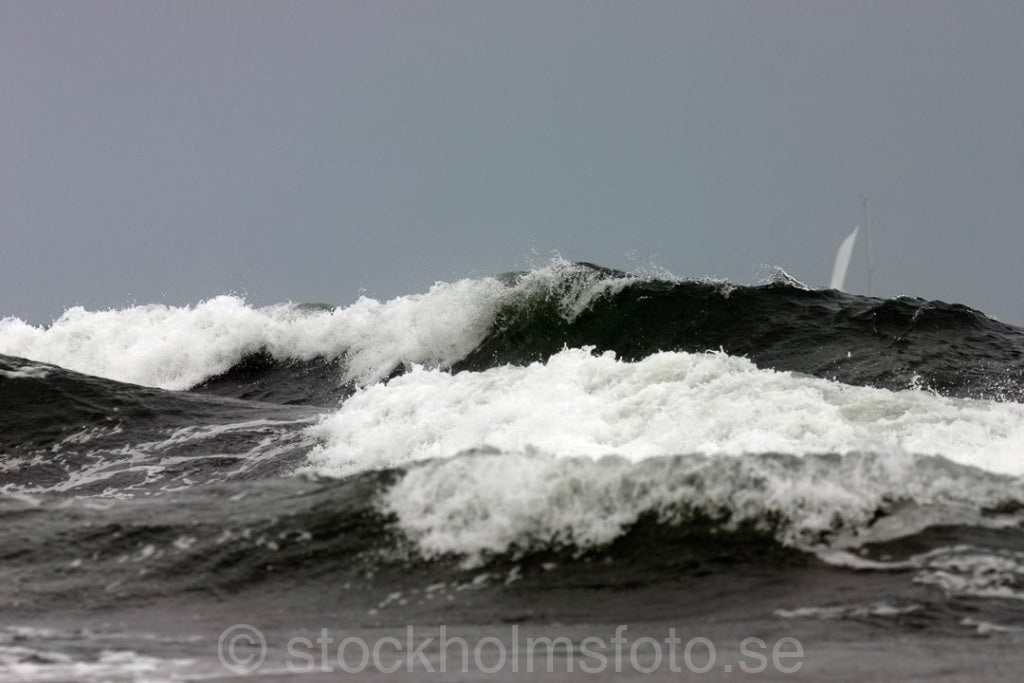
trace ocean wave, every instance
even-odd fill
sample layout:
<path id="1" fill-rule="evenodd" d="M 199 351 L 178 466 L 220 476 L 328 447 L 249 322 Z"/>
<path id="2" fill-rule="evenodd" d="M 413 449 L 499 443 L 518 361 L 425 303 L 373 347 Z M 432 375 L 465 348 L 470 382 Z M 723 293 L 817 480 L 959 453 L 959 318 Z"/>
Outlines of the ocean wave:
<path id="1" fill-rule="evenodd" d="M 619 455 L 632 460 L 674 454 L 737 455 L 773 452 L 788 454 L 871 452 L 940 455 L 958 463 L 1007 474 L 1024 475 L 1024 404 L 942 397 L 920 390 L 893 391 L 853 386 L 797 374 L 761 369 L 748 360 L 721 353 L 662 352 L 632 363 L 588 349 L 565 349 L 539 364 L 500 367 L 476 373 L 457 373 L 419 368 L 385 383 L 360 390 L 309 432 L 322 443 L 308 455 L 313 471 L 339 477 L 367 469 L 394 467 L 486 446 L 504 452 L 541 452 L 561 457 Z"/>
<path id="2" fill-rule="evenodd" d="M 113 381 L 34 362 L 0 355 L 0 471 L 3 475 L 3 490 L 69 492 L 77 494 L 129 496 L 135 493 L 291 470 L 312 444 L 302 430 L 317 420 L 319 413 L 311 408 L 250 402 L 186 392 L 174 392 Z"/>
<path id="3" fill-rule="evenodd" d="M 115 380 L 174 390 L 188 389 L 226 372 L 261 351 L 279 362 L 306 361 L 318 358 L 344 359 L 344 371 L 333 381 L 369 384 L 385 379 L 397 369 L 414 363 L 444 368 L 467 355 L 486 335 L 499 309 L 510 301 L 525 300 L 557 290 L 561 308 L 569 315 L 586 307 L 591 298 L 629 278 L 609 275 L 609 271 L 555 261 L 550 266 L 527 273 L 435 284 L 427 293 L 399 297 L 385 302 L 363 297 L 349 307 L 337 308 L 292 304 L 256 307 L 235 296 L 219 296 L 192 306 L 147 305 L 109 311 L 87 311 L 80 307 L 71 308 L 49 326 L 33 326 L 13 317 L 0 320 L 0 353 L 53 364 L 76 371 Z"/>
<path id="4" fill-rule="evenodd" d="M 542 361 L 564 348 L 591 346 L 634 361 L 658 352 L 719 350 L 752 359 L 759 367 L 802 372 L 851 384 L 896 389 L 922 386 L 946 395 L 1024 401 L 1024 333 L 962 306 L 905 298 L 886 301 L 810 289 L 782 277 L 752 288 L 716 282 L 633 275 L 593 265 L 556 261 L 529 272 L 435 284 L 428 292 L 382 302 L 364 297 L 346 308 L 290 304 L 256 308 L 238 297 L 220 296 L 185 308 L 156 305 L 92 312 L 75 307 L 48 326 L 31 326 L 15 318 L 0 319 L 0 352 L 115 380 L 174 390 L 195 388 L 240 397 L 279 402 L 333 403 L 345 397 L 354 387 L 373 385 L 417 365 L 463 371 Z"/>
<path id="5" fill-rule="evenodd" d="M 497 555 L 566 548 L 582 551 L 604 547 L 630 533 L 646 517 L 665 529 L 658 537 L 668 538 L 672 531 L 723 537 L 742 531 L 759 533 L 787 546 L 807 551 L 847 548 L 914 535 L 930 525 L 982 526 L 997 523 L 994 510 L 1021 499 L 1019 479 L 989 474 L 939 458 L 902 454 L 869 454 L 787 456 L 775 454 L 736 456 L 671 456 L 632 461 L 625 458 L 559 458 L 535 453 L 468 453 L 415 465 L 381 497 L 381 506 L 424 557 L 461 556 L 470 566 Z"/>

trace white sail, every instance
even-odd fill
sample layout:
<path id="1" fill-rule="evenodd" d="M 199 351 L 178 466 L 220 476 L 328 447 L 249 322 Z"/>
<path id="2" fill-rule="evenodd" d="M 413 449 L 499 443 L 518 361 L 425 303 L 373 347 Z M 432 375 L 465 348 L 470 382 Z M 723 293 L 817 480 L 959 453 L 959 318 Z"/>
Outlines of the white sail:
<path id="1" fill-rule="evenodd" d="M 860 226 L 857 226 L 850 235 L 846 237 L 839 247 L 836 256 L 829 287 L 832 289 L 842 290 L 850 261 L 855 241 Z"/>

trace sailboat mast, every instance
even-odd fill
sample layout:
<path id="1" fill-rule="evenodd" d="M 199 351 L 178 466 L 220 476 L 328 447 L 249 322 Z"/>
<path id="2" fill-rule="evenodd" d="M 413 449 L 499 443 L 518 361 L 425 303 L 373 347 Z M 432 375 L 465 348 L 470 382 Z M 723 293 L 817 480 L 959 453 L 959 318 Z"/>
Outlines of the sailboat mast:
<path id="1" fill-rule="evenodd" d="M 865 196 L 861 196 L 862 203 L 863 221 L 866 231 L 867 259 L 867 266 L 868 270 L 867 277 L 867 292 L 868 296 L 873 296 L 873 273 L 874 269 L 872 256 L 871 239 L 871 209 L 869 199 Z"/>

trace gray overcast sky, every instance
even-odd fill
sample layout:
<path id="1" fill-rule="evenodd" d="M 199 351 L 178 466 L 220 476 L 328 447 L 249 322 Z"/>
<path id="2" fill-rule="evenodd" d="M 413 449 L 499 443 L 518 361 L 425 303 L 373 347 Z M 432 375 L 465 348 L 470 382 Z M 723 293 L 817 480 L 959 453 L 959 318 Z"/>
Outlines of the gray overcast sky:
<path id="1" fill-rule="evenodd" d="M 966 303 L 1013 323 L 1024 322 L 1024 1 L 824 2 L 262 2 L 65 2 L 0 0 L 0 313 L 45 323 L 74 303 L 100 309 L 147 302 L 187 303 L 234 290 L 259 303 L 293 300 L 348 304 L 364 289 L 377 298 L 422 291 L 435 281 L 519 268 L 558 249 L 565 258 L 633 269 L 653 261 L 677 274 L 754 281 L 760 263 L 779 265 L 809 284 L 825 284 L 837 245 L 859 219 L 861 193 L 874 202 L 875 293 L 912 295 Z M 847 288 L 865 290 L 862 241 Z"/>

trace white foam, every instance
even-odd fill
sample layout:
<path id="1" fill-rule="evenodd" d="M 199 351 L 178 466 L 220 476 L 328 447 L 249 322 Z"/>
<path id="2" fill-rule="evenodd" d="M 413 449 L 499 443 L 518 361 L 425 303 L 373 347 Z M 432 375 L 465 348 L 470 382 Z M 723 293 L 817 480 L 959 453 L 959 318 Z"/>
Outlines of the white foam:
<path id="1" fill-rule="evenodd" d="M 0 320 L 0 353 L 54 364 L 95 376 L 168 389 L 186 389 L 227 370 L 246 355 L 264 349 L 279 360 L 308 360 L 316 357 L 345 358 L 348 371 L 343 379 L 369 384 L 385 377 L 398 365 L 422 364 L 431 367 L 446 367 L 459 360 L 482 341 L 501 306 L 514 300 L 553 292 L 560 297 L 562 312 L 568 319 L 582 311 L 596 295 L 632 281 L 628 278 L 609 278 L 590 270 L 557 260 L 506 285 L 494 277 L 435 284 L 427 293 L 400 297 L 384 302 L 364 297 L 347 307 L 324 311 L 288 304 L 257 308 L 234 296 L 220 296 L 189 307 L 150 305 L 105 311 L 88 311 L 80 307 L 71 308 L 48 327 L 33 326 L 11 316 Z"/>
<path id="2" fill-rule="evenodd" d="M 426 558 L 449 554 L 464 555 L 471 564 L 486 554 L 528 548 L 560 546 L 597 547 L 613 540 L 646 514 L 665 522 L 688 521 L 695 512 L 716 519 L 725 531 L 749 523 L 789 545 L 810 549 L 837 536 L 851 536 L 870 525 L 880 509 L 900 514 L 893 501 L 912 501 L 925 506 L 947 501 L 956 506 L 993 505 L 1020 491 L 1018 480 L 993 477 L 934 458 L 901 454 L 852 454 L 845 456 L 686 456 L 649 458 L 635 462 L 615 457 L 597 459 L 502 453 L 498 454 L 464 454 L 415 466 L 383 495 L 381 505 Z"/>
<path id="3" fill-rule="evenodd" d="M 1020 480 L 1006 476 L 1024 474 L 1024 405 L 946 398 L 919 391 L 898 392 L 849 386 L 815 378 L 759 369 L 747 360 L 722 354 L 659 353 L 632 364 L 579 349 L 566 349 L 541 364 L 456 374 L 422 368 L 360 391 L 309 432 L 322 443 L 308 455 L 312 472 L 339 477 L 374 468 L 417 465 L 389 490 L 381 503 L 426 556 L 452 552 L 470 557 L 541 543 L 586 546 L 608 543 L 646 512 L 673 517 L 693 507 L 714 515 L 727 510 L 730 524 L 781 517 L 780 538 L 804 546 L 827 534 L 846 545 L 872 522 L 878 510 L 902 506 L 911 512 L 886 525 L 889 537 L 929 524 L 929 510 L 976 520 L 979 507 L 1019 497 Z"/>
<path id="4" fill-rule="evenodd" d="M 9 681 L 96 681 L 106 683 L 118 681 L 131 682 L 145 681 L 150 683 L 178 681 L 191 678 L 196 667 L 196 660 L 183 658 L 165 659 L 140 654 L 130 650 L 104 651 L 93 661 L 76 660 L 62 653 L 20 646 L 0 647 L 0 676 Z"/>
<path id="5" fill-rule="evenodd" d="M 30 366 L 15 370 L 0 370 L 0 377 L 5 377 L 9 379 L 42 379 L 47 377 L 50 372 L 49 368 L 41 366 Z"/>
<path id="6" fill-rule="evenodd" d="M 954 546 L 936 549 L 910 559 L 922 569 L 914 576 L 914 582 L 938 587 L 949 595 L 1024 600 L 1024 552 L 967 546 Z"/>
<path id="7" fill-rule="evenodd" d="M 890 605 L 885 602 L 865 605 L 847 605 L 816 607 L 803 607 L 792 609 L 776 609 L 773 613 L 778 617 L 788 619 L 805 618 L 828 619 L 863 619 L 873 617 L 896 617 L 916 612 L 923 609 L 922 605 L 912 604 L 901 607 Z"/>
<path id="8" fill-rule="evenodd" d="M 845 385 L 816 378 L 760 369 L 747 360 L 720 353 L 663 352 L 633 363 L 617 360 L 611 352 L 596 356 L 584 349 L 567 349 L 551 357 L 547 363 L 458 374 L 420 368 L 386 383 L 361 389 L 313 431 L 324 443 L 309 456 L 317 473 L 339 476 L 369 468 L 400 465 L 424 459 L 450 456 L 466 449 L 489 447 L 505 452 L 537 451 L 560 456 L 602 456 L 616 453 L 632 460 L 661 455 L 692 453 L 719 455 L 774 452 L 787 454 L 869 452 L 901 452 L 940 455 L 959 463 L 1001 473 L 1024 474 L 1024 405 L 939 397 L 922 391 L 897 392 Z"/>
<path id="9" fill-rule="evenodd" d="M 978 635 L 987 636 L 993 633 L 1024 633 L 1024 627 L 1013 625 L 1006 625 L 965 617 L 960 621 L 960 625 L 973 628 Z"/>

